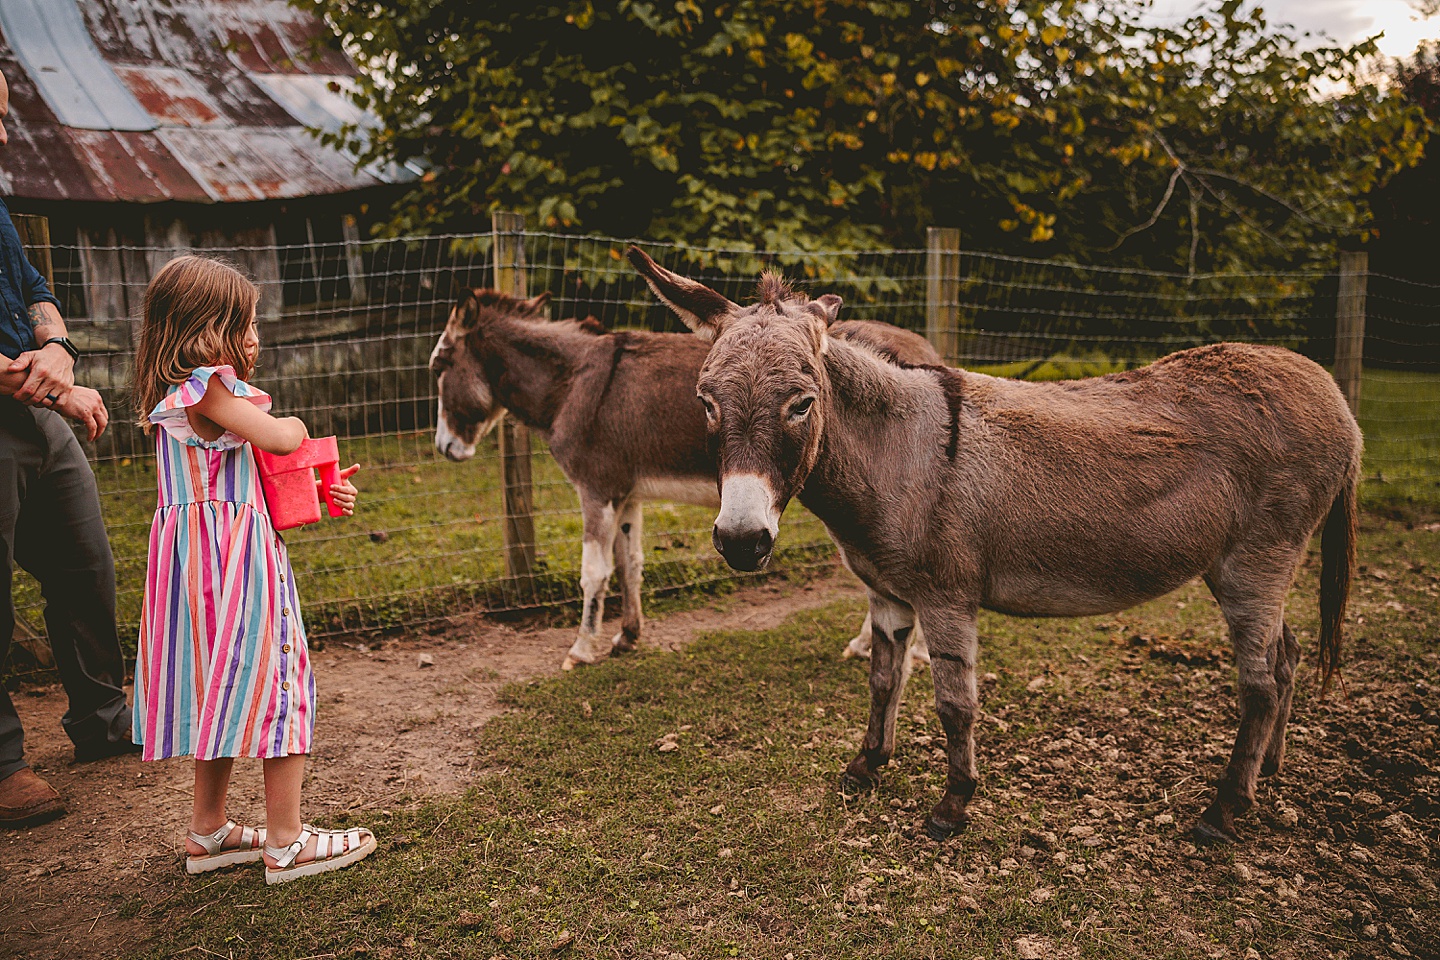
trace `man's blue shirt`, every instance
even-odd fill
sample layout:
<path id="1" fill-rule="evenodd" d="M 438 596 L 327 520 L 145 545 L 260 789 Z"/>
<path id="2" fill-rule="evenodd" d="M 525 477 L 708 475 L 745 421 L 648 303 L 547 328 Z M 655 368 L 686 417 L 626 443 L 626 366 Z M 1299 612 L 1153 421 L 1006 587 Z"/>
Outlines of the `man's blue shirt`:
<path id="1" fill-rule="evenodd" d="M 8 209 L 0 199 L 0 353 L 12 359 L 36 346 L 33 329 L 28 316 L 28 307 L 39 302 L 49 302 L 60 308 L 60 303 L 50 290 L 44 278 L 27 259 L 20 237 L 11 220 Z"/>

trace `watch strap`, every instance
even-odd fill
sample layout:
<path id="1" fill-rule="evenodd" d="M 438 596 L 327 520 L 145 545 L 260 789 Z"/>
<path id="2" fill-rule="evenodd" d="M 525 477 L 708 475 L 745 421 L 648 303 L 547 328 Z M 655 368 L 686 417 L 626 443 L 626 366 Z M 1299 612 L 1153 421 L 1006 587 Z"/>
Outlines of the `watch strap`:
<path id="1" fill-rule="evenodd" d="M 51 337 L 41 344 L 39 350 L 51 344 L 59 344 L 72 358 L 72 360 L 78 360 L 79 356 L 79 349 L 66 337 Z"/>

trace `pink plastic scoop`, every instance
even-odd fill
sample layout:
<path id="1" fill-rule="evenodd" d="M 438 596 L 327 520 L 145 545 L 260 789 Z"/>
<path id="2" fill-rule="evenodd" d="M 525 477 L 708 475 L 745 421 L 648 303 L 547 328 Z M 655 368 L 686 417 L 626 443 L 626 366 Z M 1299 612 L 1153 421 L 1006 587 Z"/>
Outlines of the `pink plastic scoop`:
<path id="1" fill-rule="evenodd" d="M 281 531 L 317 522 L 321 519 L 320 499 L 323 495 L 330 517 L 343 516 L 343 510 L 332 498 L 330 488 L 341 480 L 336 436 L 307 440 L 293 453 L 283 456 L 273 455 L 258 449 L 254 451 L 259 467 L 262 486 L 274 529 Z M 319 471 L 320 486 L 317 492 L 315 469 Z"/>

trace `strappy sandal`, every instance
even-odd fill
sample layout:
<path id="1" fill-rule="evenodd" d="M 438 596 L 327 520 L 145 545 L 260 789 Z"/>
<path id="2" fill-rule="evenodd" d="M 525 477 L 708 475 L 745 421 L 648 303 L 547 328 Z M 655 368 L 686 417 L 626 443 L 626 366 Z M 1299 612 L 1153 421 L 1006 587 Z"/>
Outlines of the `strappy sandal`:
<path id="1" fill-rule="evenodd" d="M 273 868 L 266 864 L 266 884 L 276 884 L 303 877 L 346 868 L 363 859 L 376 849 L 377 843 L 373 834 L 366 828 L 354 828 L 346 831 L 320 830 L 305 824 L 295 841 L 283 848 L 265 846 L 263 853 L 278 865 Z M 314 859 L 298 864 L 294 861 L 303 852 L 312 834 L 317 838 Z"/>
<path id="2" fill-rule="evenodd" d="M 238 825 L 228 819 L 225 824 L 209 835 L 189 833 L 189 839 L 207 851 L 201 855 L 186 854 L 186 870 L 188 874 L 199 874 L 239 864 L 254 862 L 262 859 L 262 849 L 265 830 L 248 827 L 240 828 L 239 845 L 225 850 L 225 842 Z"/>

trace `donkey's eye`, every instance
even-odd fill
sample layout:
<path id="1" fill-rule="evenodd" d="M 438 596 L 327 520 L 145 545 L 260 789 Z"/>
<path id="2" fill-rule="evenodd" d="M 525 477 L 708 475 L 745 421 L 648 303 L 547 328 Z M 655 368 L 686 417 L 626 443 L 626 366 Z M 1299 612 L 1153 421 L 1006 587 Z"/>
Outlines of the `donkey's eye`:
<path id="1" fill-rule="evenodd" d="M 804 419 L 810 412 L 813 406 L 814 401 L 814 397 L 803 397 L 791 407 L 789 414 L 790 420 L 797 422 Z"/>
<path id="2" fill-rule="evenodd" d="M 704 406 L 707 422 L 712 425 L 718 422 L 719 418 L 719 410 L 712 400 L 702 394 L 696 394 L 699 398 Z"/>

